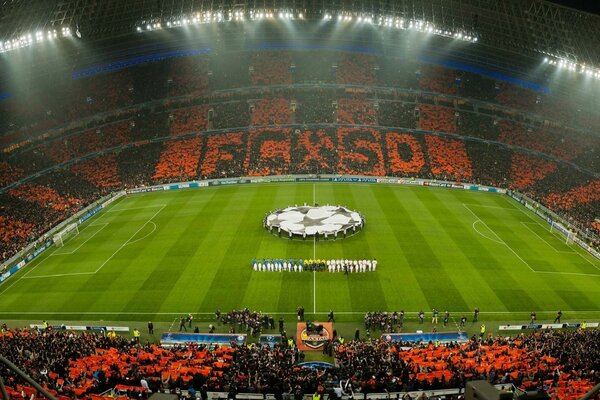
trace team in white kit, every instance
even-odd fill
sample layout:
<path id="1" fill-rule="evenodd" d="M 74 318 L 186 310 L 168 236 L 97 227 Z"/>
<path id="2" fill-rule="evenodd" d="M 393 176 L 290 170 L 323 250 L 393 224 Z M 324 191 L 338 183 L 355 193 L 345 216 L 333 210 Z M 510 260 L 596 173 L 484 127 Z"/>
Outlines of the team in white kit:
<path id="1" fill-rule="evenodd" d="M 342 259 L 320 260 L 301 260 L 264 259 L 262 260 L 252 260 L 252 264 L 253 271 L 260 272 L 293 272 L 316 271 L 327 271 L 331 273 L 338 272 L 350 273 L 369 272 L 375 272 L 377 268 L 377 259 L 371 259 L 354 260 Z"/>

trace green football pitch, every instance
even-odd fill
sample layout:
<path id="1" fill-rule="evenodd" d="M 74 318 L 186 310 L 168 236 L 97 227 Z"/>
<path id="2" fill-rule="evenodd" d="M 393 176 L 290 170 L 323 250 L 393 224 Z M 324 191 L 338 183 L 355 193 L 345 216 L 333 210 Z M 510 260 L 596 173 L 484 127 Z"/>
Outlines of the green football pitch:
<path id="1" fill-rule="evenodd" d="M 482 319 L 523 321 L 534 310 L 551 318 L 559 308 L 572 319 L 600 318 L 600 262 L 550 228 L 548 224 L 505 195 L 434 188 L 342 183 L 314 184 L 281 183 L 215 187 L 134 195 L 121 199 L 80 226 L 80 233 L 66 241 L 64 247 L 54 247 L 0 286 L 0 319 L 92 321 L 170 321 L 187 312 L 208 320 L 218 307 L 224 312 L 245 307 L 275 315 L 292 315 L 298 306 L 304 306 L 309 318 L 322 319 L 331 308 L 339 321 L 360 322 L 366 311 L 430 312 L 432 308 L 470 316 L 475 307 L 482 309 Z M 266 212 L 277 208 L 304 203 L 340 204 L 360 212 L 366 219 L 365 229 L 351 238 L 324 241 L 290 240 L 270 234 L 261 225 Z M 250 260 L 266 258 L 313 258 L 378 259 L 377 272 L 351 274 L 320 272 L 253 272 Z"/>

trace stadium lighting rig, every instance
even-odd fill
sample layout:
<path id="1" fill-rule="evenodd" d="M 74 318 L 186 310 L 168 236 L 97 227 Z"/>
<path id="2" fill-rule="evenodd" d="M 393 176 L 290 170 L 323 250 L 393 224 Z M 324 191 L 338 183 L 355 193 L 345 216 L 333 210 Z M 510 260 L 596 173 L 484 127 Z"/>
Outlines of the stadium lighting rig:
<path id="1" fill-rule="evenodd" d="M 177 18 L 157 18 L 150 21 L 144 21 L 135 28 L 138 33 L 191 25 L 198 25 L 212 23 L 252 21 L 271 20 L 277 19 L 282 20 L 304 20 L 303 13 L 288 9 L 255 9 L 247 11 L 233 9 L 228 11 L 210 12 L 200 12 L 183 15 Z M 323 21 L 336 21 L 340 23 L 353 23 L 377 26 L 394 29 L 416 31 L 473 43 L 477 43 L 478 39 L 476 33 L 439 27 L 430 21 L 399 18 L 395 16 L 388 16 L 348 12 L 330 13 L 323 13 Z"/>
<path id="2" fill-rule="evenodd" d="M 15 38 L 4 40 L 0 40 L 0 53 L 5 53 L 19 49 L 33 46 L 41 43 L 58 39 L 72 37 L 71 27 L 64 26 L 59 29 L 52 29 L 45 31 L 37 31 L 34 33 L 27 33 Z"/>
<path id="3" fill-rule="evenodd" d="M 577 62 L 561 58 L 545 57 L 542 63 L 554 66 L 560 70 L 565 70 L 569 71 L 574 72 L 598 79 L 600 79 L 600 69 L 587 65 L 584 63 L 577 63 Z"/>

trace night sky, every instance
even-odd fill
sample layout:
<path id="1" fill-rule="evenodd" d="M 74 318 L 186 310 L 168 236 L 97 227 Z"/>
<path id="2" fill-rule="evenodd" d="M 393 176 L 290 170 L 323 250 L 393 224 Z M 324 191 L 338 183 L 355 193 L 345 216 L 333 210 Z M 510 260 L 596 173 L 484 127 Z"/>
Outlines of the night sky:
<path id="1" fill-rule="evenodd" d="M 550 0 L 551 2 L 583 11 L 595 14 L 600 15 L 600 0 Z"/>

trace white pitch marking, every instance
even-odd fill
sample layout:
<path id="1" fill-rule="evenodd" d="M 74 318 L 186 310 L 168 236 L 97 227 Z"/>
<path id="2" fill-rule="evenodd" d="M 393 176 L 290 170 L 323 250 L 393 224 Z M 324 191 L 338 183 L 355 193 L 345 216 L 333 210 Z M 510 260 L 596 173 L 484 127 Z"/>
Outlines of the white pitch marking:
<path id="1" fill-rule="evenodd" d="M 596 277 L 600 277 L 600 274 L 590 274 L 584 273 L 570 272 L 550 271 L 534 271 L 537 273 L 551 274 L 564 275 L 570 275 L 583 276 Z"/>
<path id="2" fill-rule="evenodd" d="M 166 204 L 163 204 L 161 208 L 151 217 L 124 243 L 98 268 L 94 273 L 96 273 L 100 271 L 115 255 L 131 241 L 135 236 L 140 231 L 159 213 L 166 207 Z"/>
<path id="3" fill-rule="evenodd" d="M 51 256 L 68 255 L 74 254 L 77 250 L 78 250 L 86 243 L 90 240 L 97 234 L 105 228 L 109 223 L 105 223 L 101 224 L 94 225 L 95 226 L 103 226 L 91 236 L 83 242 L 76 248 L 73 250 L 69 252 L 58 252 L 56 251 L 49 255 Z M 85 231 L 88 228 L 93 225 L 89 225 L 88 226 L 84 228 L 81 232 Z"/>
<path id="4" fill-rule="evenodd" d="M 313 271 L 313 313 L 316 313 L 316 271 Z M 316 258 L 316 236 L 313 236 L 313 260 L 317 259 Z M 313 207 L 316 203 L 316 185 L 317 184 L 313 183 Z"/>
<path id="5" fill-rule="evenodd" d="M 539 225 L 539 224 L 531 222 L 527 222 L 521 221 L 521 223 L 524 226 L 541 240 L 545 243 L 555 251 L 559 253 L 575 253 L 577 252 L 571 249 L 568 251 L 559 250 L 557 249 L 551 244 L 542 237 L 536 232 L 528 226 L 528 224 L 535 225 Z"/>
<path id="6" fill-rule="evenodd" d="M 462 203 L 463 205 L 468 206 L 472 206 L 485 208 L 498 209 L 506 210 L 511 211 L 514 209 L 507 207 L 494 206 L 478 204 L 464 203 Z"/>
<path id="7" fill-rule="evenodd" d="M 24 276 L 20 279 L 33 279 L 44 278 L 63 277 L 67 276 L 86 275 L 92 275 L 96 273 L 92 271 L 93 272 L 80 272 L 70 273 L 58 274 L 44 275 L 28 276 Z"/>
<path id="8" fill-rule="evenodd" d="M 503 240 L 483 221 L 465 204 L 462 205 L 477 219 L 488 228 L 488 230 L 492 232 L 499 240 L 500 241 L 520 260 L 533 272 L 537 272 L 517 253 Z"/>
<path id="9" fill-rule="evenodd" d="M 134 210 L 145 209 L 155 208 L 161 205 L 163 209 L 167 204 L 163 203 L 161 204 L 157 204 L 144 206 L 125 208 L 112 208 L 104 212 L 107 213 L 117 212 Z"/>
<path id="10" fill-rule="evenodd" d="M 493 238 L 487 236 L 481 232 L 476 228 L 476 224 L 479 222 L 481 223 L 483 222 L 479 219 L 477 219 L 477 220 L 473 222 L 472 227 L 478 234 L 485 238 L 489 240 L 500 244 L 504 244 L 505 243 L 497 239 Z M 489 227 L 488 228 L 489 230 Z"/>
<path id="11" fill-rule="evenodd" d="M 149 221 L 149 223 L 153 225 L 153 229 L 149 233 L 142 237 L 128 243 L 128 245 L 130 245 L 137 242 L 142 240 L 148 237 L 153 233 L 156 231 L 157 227 L 156 223 L 152 222 L 154 221 Z"/>
<path id="12" fill-rule="evenodd" d="M 551 233 L 556 237 L 558 237 L 561 241 L 565 238 L 562 236 L 557 236 L 561 234 L 552 231 L 546 228 L 546 226 L 542 225 L 539 221 L 539 219 L 536 219 L 526 212 L 521 208 L 516 206 L 512 201 L 507 198 L 503 196 L 502 198 L 504 198 L 506 202 L 508 202 L 514 209 L 519 211 L 525 215 L 537 224 L 541 226 L 545 230 L 546 230 Z M 591 261 L 586 257 L 585 257 L 578 251 L 573 251 L 587 262 L 600 271 L 600 267 L 598 267 L 595 263 Z"/>

